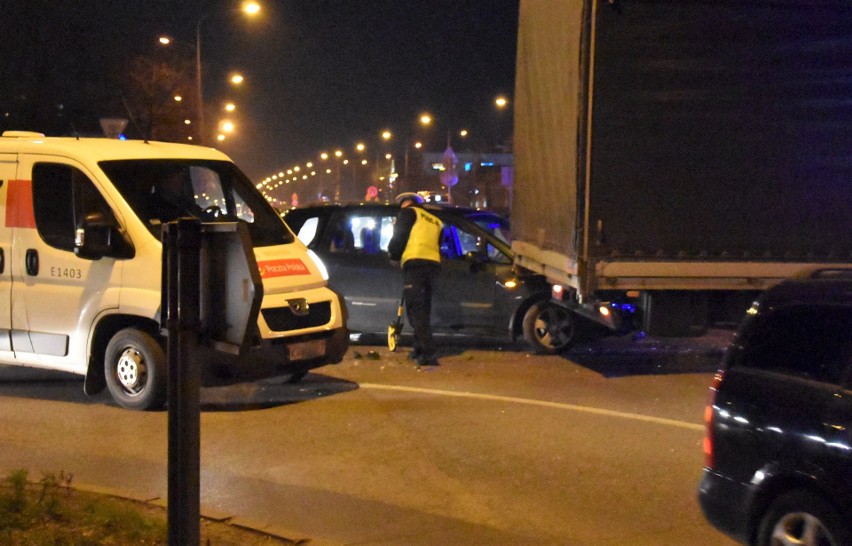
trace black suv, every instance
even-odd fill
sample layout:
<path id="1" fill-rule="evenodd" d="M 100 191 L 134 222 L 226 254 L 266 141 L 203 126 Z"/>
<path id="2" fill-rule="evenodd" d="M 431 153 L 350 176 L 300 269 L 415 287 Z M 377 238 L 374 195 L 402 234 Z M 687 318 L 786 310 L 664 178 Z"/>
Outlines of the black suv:
<path id="1" fill-rule="evenodd" d="M 707 519 L 716 527 L 742 543 L 762 545 L 852 545 L 852 345 L 852 270 L 813 271 L 807 279 L 788 280 L 765 292 L 750 309 L 715 378 L 705 416 L 707 431 L 704 446 L 706 465 L 699 489 L 699 502 Z"/>

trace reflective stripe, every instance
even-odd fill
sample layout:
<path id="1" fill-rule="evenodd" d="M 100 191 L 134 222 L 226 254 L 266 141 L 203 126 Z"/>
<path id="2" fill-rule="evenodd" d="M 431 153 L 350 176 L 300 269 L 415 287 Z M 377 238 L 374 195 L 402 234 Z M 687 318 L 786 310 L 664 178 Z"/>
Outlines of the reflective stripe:
<path id="1" fill-rule="evenodd" d="M 5 226 L 12 228 L 35 228 L 32 186 L 31 181 L 27 180 L 9 180 L 6 199 L 6 209 Z"/>

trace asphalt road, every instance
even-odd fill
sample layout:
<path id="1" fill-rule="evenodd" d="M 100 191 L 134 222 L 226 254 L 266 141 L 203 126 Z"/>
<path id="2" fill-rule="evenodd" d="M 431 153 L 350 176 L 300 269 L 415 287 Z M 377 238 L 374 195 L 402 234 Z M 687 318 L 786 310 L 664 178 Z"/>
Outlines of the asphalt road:
<path id="1" fill-rule="evenodd" d="M 272 382 L 207 389 L 202 392 L 201 485 L 202 512 L 298 539 L 310 538 L 313 544 L 407 544 L 723 545 L 732 543 L 704 522 L 694 497 L 702 466 L 702 413 L 712 373 L 728 334 L 724 332 L 685 342 L 622 338 L 580 347 L 565 356 L 533 356 L 518 348 L 451 346 L 438 369 L 426 371 L 382 347 L 352 346 L 344 363 L 319 369 L 298 386 Z M 163 502 L 167 495 L 167 413 L 135 413 L 115 406 L 106 395 L 91 399 L 82 394 L 82 379 L 63 374 L 0 366 L 0 473 L 26 467 L 35 478 L 42 472 L 73 473 L 76 486 Z"/>

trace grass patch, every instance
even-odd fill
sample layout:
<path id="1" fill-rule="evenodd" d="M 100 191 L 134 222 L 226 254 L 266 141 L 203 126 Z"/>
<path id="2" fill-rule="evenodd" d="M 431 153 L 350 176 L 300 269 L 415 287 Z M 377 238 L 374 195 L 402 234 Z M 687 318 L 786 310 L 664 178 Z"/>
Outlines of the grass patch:
<path id="1" fill-rule="evenodd" d="M 71 546 L 166 545 L 168 541 L 167 511 L 163 508 L 135 501 L 80 491 L 71 487 L 72 476 L 64 474 L 44 474 L 38 482 L 31 481 L 27 470 L 14 470 L 0 484 L 0 544 L 9 544 L 33 546 Z M 224 523 L 202 520 L 200 528 L 201 544 L 218 546 L 269 545 L 295 544 L 293 542 Z"/>
<path id="2" fill-rule="evenodd" d="M 167 518 L 163 515 L 153 514 L 143 515 L 141 511 L 118 499 L 80 492 L 71 488 L 71 476 L 46 474 L 37 482 L 31 484 L 27 470 L 16 470 L 6 477 L 0 489 L 0 543 L 8 544 L 96 546 L 110 544 L 162 544 L 167 536 Z"/>

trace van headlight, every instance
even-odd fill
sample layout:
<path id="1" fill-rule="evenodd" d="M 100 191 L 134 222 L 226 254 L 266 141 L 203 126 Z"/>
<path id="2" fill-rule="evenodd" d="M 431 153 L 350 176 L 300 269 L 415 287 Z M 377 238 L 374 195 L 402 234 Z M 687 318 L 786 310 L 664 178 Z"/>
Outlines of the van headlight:
<path id="1" fill-rule="evenodd" d="M 329 279 L 328 271 L 321 259 L 311 250 L 308 248 L 307 253 L 319 270 L 324 281 L 328 281 Z"/>

